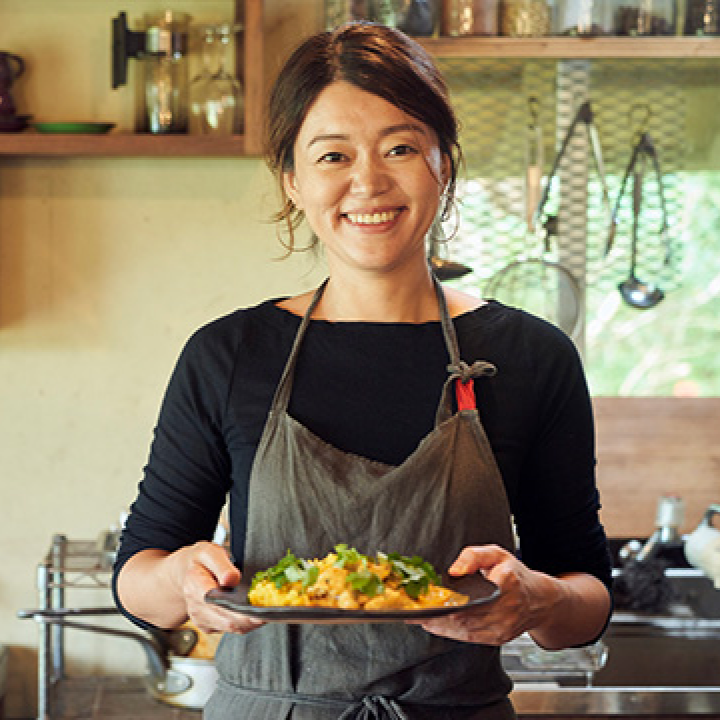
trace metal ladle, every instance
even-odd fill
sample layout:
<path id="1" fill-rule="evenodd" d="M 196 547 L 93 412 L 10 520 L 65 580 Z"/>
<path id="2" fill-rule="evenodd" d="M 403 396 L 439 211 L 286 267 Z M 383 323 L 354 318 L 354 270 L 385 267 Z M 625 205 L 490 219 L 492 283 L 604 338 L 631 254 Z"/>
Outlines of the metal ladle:
<path id="1" fill-rule="evenodd" d="M 635 166 L 633 170 L 633 217 L 630 272 L 628 278 L 619 284 L 618 288 L 624 301 L 633 308 L 648 309 L 657 305 L 665 297 L 664 293 L 658 286 L 639 280 L 636 275 L 637 244 L 639 220 L 642 204 L 642 189 L 645 159 L 644 153 L 638 152 L 635 161 Z"/>

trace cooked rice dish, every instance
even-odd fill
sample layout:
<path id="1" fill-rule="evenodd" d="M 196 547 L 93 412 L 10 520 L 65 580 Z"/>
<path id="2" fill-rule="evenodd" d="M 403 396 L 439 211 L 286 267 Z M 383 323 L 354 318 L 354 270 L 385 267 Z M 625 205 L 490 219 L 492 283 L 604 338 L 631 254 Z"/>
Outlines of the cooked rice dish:
<path id="1" fill-rule="evenodd" d="M 325 558 L 308 560 L 298 558 L 289 551 L 284 558 L 273 567 L 255 574 L 248 596 L 251 605 L 267 607 L 321 607 L 373 611 L 400 611 L 464 605 L 470 598 L 440 585 L 440 579 L 431 564 L 417 556 L 411 557 L 378 552 L 373 558 L 343 544 L 339 544 Z"/>

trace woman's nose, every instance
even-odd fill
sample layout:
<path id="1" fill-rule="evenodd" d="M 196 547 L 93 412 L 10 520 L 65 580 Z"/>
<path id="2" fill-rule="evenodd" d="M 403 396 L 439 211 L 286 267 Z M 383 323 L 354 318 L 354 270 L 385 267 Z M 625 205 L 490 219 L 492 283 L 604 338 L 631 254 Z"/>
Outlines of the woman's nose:
<path id="1" fill-rule="evenodd" d="M 372 197 L 386 192 L 390 184 L 389 177 L 383 165 L 380 161 L 368 158 L 357 161 L 354 166 L 351 181 L 351 192 L 356 195 L 362 197 Z"/>

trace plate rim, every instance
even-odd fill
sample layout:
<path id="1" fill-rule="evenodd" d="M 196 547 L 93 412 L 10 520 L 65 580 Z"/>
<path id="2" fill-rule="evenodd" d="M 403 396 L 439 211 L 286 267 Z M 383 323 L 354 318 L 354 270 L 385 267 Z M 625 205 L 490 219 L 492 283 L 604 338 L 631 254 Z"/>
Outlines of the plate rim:
<path id="1" fill-rule="evenodd" d="M 447 578 L 443 581 L 443 585 L 462 591 L 463 585 L 471 585 L 482 586 L 484 594 L 474 598 L 464 605 L 439 607 L 400 611 L 370 611 L 320 607 L 269 606 L 254 606 L 247 603 L 247 593 L 250 583 L 242 580 L 234 589 L 216 588 L 206 592 L 205 601 L 231 611 L 269 622 L 291 623 L 296 622 L 313 622 L 338 624 L 364 622 L 393 622 L 416 619 L 428 619 L 450 615 L 493 602 L 500 596 L 500 588 L 481 573 L 475 573 L 468 575 Z"/>

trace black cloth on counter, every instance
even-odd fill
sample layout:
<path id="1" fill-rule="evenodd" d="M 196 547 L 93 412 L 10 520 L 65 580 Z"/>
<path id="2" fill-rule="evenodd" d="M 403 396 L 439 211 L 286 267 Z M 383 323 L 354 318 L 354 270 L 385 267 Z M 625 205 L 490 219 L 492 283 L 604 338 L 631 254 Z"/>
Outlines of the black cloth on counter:
<path id="1" fill-rule="evenodd" d="M 528 314 L 493 301 L 454 319 L 463 361 L 485 360 L 497 366 L 497 375 L 474 380 L 479 413 L 502 474 L 516 526 L 522 560 L 533 569 L 552 574 L 575 571 L 591 573 L 610 587 L 611 563 L 603 528 L 598 519 L 599 501 L 595 485 L 595 456 L 592 408 L 580 359 L 571 340 L 556 327 Z M 253 308 L 242 309 L 204 326 L 190 338 L 180 357 L 166 391 L 143 480 L 122 535 L 115 568 L 114 591 L 119 570 L 132 555 L 148 547 L 171 551 L 213 536 L 223 504 L 229 493 L 232 557 L 242 560 L 245 537 L 248 481 L 255 452 L 275 390 L 301 320 L 269 300 Z M 312 320 L 299 357 L 289 411 L 296 420 L 339 449 L 390 464 L 402 463 L 431 429 L 449 362 L 439 323 L 370 323 Z"/>

